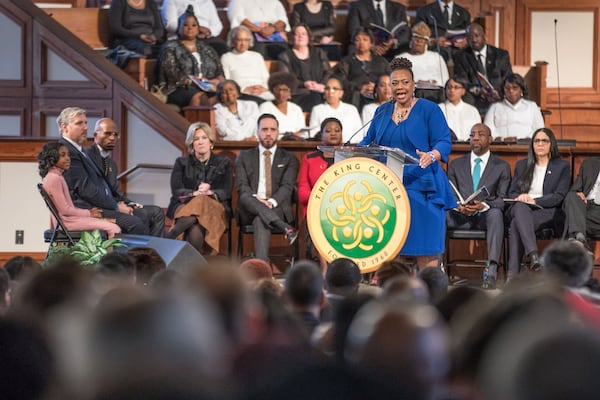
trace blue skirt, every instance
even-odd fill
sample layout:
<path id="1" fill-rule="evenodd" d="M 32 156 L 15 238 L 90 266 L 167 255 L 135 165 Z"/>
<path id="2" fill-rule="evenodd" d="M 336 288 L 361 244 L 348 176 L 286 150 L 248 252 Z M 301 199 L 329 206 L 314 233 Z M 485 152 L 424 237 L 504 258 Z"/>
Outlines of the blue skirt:
<path id="1" fill-rule="evenodd" d="M 443 253 L 445 243 L 446 221 L 446 213 L 444 207 L 436 202 L 432 201 L 432 197 L 440 197 L 432 192 L 424 192 L 407 189 L 407 193 L 411 210 L 411 217 L 409 231 L 407 239 L 400 252 L 401 255 L 410 256 L 420 256 L 435 255 Z"/>

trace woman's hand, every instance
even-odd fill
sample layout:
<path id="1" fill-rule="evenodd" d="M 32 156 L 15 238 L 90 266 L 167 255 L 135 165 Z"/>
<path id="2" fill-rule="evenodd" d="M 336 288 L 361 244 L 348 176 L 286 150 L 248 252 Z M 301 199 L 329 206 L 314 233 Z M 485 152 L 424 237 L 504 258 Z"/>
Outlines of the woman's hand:
<path id="1" fill-rule="evenodd" d="M 531 204 L 535 204 L 535 199 L 533 199 L 530 195 L 526 193 L 523 193 L 519 195 L 515 200 L 522 202 Z"/>
<path id="2" fill-rule="evenodd" d="M 140 36 L 140 40 L 151 44 L 155 44 L 157 40 L 155 36 L 151 34 L 150 35 L 146 34 L 141 34 Z"/>
<path id="3" fill-rule="evenodd" d="M 438 150 L 433 150 L 428 152 L 424 152 L 417 149 L 416 152 L 419 157 L 419 166 L 423 169 L 440 160 L 441 156 Z"/>
<path id="4" fill-rule="evenodd" d="M 90 216 L 94 218 L 102 218 L 102 210 L 98 208 L 93 208 L 89 210 L 90 212 Z"/>
<path id="5" fill-rule="evenodd" d="M 211 31 L 208 27 L 200 26 L 198 28 L 199 31 L 198 36 L 199 39 L 209 38 L 211 35 Z"/>

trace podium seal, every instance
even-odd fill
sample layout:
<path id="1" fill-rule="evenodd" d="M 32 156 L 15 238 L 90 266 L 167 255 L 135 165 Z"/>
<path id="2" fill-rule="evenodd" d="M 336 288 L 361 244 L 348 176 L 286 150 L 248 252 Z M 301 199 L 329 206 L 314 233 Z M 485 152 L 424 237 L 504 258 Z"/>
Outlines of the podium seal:
<path id="1" fill-rule="evenodd" d="M 323 173 L 312 189 L 307 210 L 307 224 L 313 243 L 321 255 L 329 262 L 339 258 L 348 258 L 356 261 L 362 273 L 373 272 L 384 262 L 395 258 L 404 244 L 407 237 L 410 223 L 410 207 L 406 191 L 400 178 L 390 169 L 379 161 L 361 157 L 352 157 L 334 164 Z"/>

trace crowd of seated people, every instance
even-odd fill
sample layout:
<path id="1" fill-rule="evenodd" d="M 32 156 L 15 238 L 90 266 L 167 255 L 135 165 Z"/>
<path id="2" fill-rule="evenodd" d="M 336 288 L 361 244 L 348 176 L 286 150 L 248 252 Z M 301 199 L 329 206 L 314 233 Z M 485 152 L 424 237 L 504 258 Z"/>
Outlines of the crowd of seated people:
<path id="1" fill-rule="evenodd" d="M 168 102 L 179 107 L 215 104 L 214 87 L 224 78 L 234 80 L 240 87 L 240 99 L 261 103 L 265 100 L 274 101 L 275 95 L 267 86 L 270 71 L 287 71 L 296 77 L 297 86 L 292 88 L 291 101 L 300 106 L 304 113 L 311 113 L 315 107 L 328 102 L 324 89 L 329 78 L 334 76 L 341 80 L 344 90 L 343 102 L 353 104 L 361 114 L 363 107 L 373 102 L 376 77 L 389 72 L 389 65 L 383 60 L 401 56 L 411 60 L 417 84 L 416 96 L 440 102 L 457 140 L 466 141 L 475 117 L 471 105 L 475 106 L 497 140 L 508 142 L 529 137 L 544 123 L 538 106 L 527 99 L 527 90 L 523 78 L 512 73 L 508 52 L 486 43 L 485 30 L 480 24 L 472 23 L 470 13 L 454 1 L 440 0 L 419 7 L 413 21 L 408 20 L 405 6 L 390 0 L 352 2 L 348 5 L 347 36 L 342 41 L 351 45 L 342 54 L 340 61 L 331 61 L 324 46 L 341 39 L 335 37 L 335 12 L 338 2 L 311 0 L 283 3 L 277 0 L 266 2 L 231 1 L 226 11 L 229 24 L 227 45 L 217 37 L 223 29 L 214 1 L 202 0 L 164 0 L 160 10 L 154 10 L 154 5 L 134 4 L 119 0 L 111 6 L 134 12 L 136 8 L 160 13 L 167 35 L 157 36 L 153 47 L 163 44 L 158 64 L 158 81 L 166 90 Z M 374 41 L 372 24 L 396 29 L 387 42 Z M 111 17 L 111 23 L 123 26 L 131 21 Z M 459 92 L 461 98 L 452 92 L 453 100 L 446 99 L 445 89 Z M 133 39 L 147 44 L 146 32 Z M 187 13 L 190 27 L 184 32 L 185 19 L 180 18 Z M 454 68 L 449 70 L 447 60 L 453 61 Z M 198 87 L 193 81 L 206 81 Z M 460 84 L 464 89 L 452 89 Z M 366 115 L 373 115 L 369 107 Z"/>
<path id="2" fill-rule="evenodd" d="M 249 264 L 211 262 L 185 272 L 167 268 L 157 259 L 150 279 L 143 278 L 144 266 L 133 256 L 148 249 L 130 249 L 131 253 L 110 253 L 89 269 L 66 257 L 16 278 L 0 267 L 0 344 L 4 350 L 0 353 L 5 377 L 2 398 L 26 400 L 43 398 L 104 399 L 139 398 L 166 399 L 323 399 L 342 398 L 354 400 L 375 397 L 385 399 L 539 399 L 570 398 L 595 399 L 600 388 L 594 375 L 600 366 L 600 309 L 583 286 L 592 270 L 591 259 L 582 248 L 571 242 L 557 242 L 547 249 L 543 257 L 542 272 L 496 295 L 467 286 L 449 290 L 439 270 L 428 268 L 416 275 L 400 264 L 380 288 L 362 284 L 359 270 L 351 259 L 337 259 L 324 278 L 316 262 L 298 259 L 280 282 L 269 274 L 268 266 L 254 260 Z M 47 289 L 60 285 L 60 291 Z"/>

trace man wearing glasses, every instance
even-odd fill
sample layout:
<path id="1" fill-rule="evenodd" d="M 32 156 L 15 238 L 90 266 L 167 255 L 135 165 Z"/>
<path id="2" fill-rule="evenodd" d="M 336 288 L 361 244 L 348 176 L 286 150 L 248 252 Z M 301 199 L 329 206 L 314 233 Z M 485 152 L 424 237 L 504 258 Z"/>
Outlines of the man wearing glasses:
<path id="1" fill-rule="evenodd" d="M 109 187 L 113 197 L 117 201 L 120 213 L 127 214 L 127 226 L 121 227 L 125 233 L 134 233 L 131 229 L 131 226 L 136 226 L 135 233 L 139 233 L 149 234 L 153 236 L 162 237 L 164 233 L 165 220 L 164 219 L 164 213 L 160 207 L 152 205 L 142 205 L 137 203 L 126 197 L 120 188 L 117 178 L 117 165 L 110 155 L 116 144 L 119 138 L 119 134 L 116 124 L 109 118 L 102 118 L 96 122 L 94 133 L 94 144 L 89 147 L 84 149 L 85 152 L 98 168 Z M 123 219 L 124 215 L 117 219 L 117 224 L 119 223 L 119 219 Z"/>

